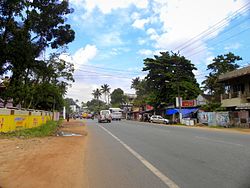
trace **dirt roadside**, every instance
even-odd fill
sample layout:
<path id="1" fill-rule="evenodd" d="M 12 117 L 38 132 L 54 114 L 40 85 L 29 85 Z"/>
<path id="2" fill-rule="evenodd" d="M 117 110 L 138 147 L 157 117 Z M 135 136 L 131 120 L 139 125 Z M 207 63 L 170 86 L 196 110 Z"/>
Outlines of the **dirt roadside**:
<path id="1" fill-rule="evenodd" d="M 49 188 L 67 188 L 72 187 L 77 188 L 88 187 L 85 169 L 85 142 L 86 136 L 85 125 L 81 122 L 72 120 L 69 122 L 64 122 L 63 127 L 59 130 L 82 134 L 84 136 L 66 137 L 56 137 L 58 136 L 42 138 L 22 139 L 0 139 L 0 188 L 34 188 L 32 187 L 41 188 L 48 187 Z"/>

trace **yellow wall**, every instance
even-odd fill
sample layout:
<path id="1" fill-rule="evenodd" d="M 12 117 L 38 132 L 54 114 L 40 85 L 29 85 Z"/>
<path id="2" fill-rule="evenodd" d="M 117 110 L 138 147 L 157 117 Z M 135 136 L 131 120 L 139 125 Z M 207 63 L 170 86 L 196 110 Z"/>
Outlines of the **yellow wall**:
<path id="1" fill-rule="evenodd" d="M 52 120 L 53 115 L 51 112 L 39 111 L 33 112 L 21 110 L 14 110 L 2 108 L 0 108 L 0 132 L 8 132 L 20 129 L 37 127 L 45 123 L 50 120 Z"/>

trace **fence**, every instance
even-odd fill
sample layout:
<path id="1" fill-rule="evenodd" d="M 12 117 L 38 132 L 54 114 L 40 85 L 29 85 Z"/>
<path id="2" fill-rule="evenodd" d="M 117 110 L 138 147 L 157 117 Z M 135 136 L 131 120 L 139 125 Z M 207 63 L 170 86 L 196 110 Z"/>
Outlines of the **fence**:
<path id="1" fill-rule="evenodd" d="M 230 123 L 229 112 L 199 112 L 198 114 L 198 118 L 199 122 L 205 124 L 209 126 L 218 126 L 229 127 L 230 125 Z"/>
<path id="2" fill-rule="evenodd" d="M 198 119 L 199 123 L 205 124 L 209 126 L 215 126 L 232 127 L 236 127 L 249 128 L 250 122 L 249 114 L 248 111 L 236 111 L 232 112 L 199 112 L 198 115 Z"/>
<path id="3" fill-rule="evenodd" d="M 59 117 L 58 112 L 54 113 L 45 111 L 35 111 L 19 110 L 0 108 L 0 132 L 8 132 L 20 129 L 37 127 L 45 123 L 50 120 L 55 119 L 53 120 L 58 120 Z"/>

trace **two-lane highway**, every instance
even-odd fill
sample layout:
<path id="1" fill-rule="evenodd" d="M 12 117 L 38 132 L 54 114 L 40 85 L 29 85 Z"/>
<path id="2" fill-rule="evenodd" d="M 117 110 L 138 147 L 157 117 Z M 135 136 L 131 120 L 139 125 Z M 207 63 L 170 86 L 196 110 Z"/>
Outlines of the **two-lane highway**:
<path id="1" fill-rule="evenodd" d="M 144 187 L 142 188 L 167 187 L 188 187 L 192 188 L 209 187 L 232 188 L 239 187 L 250 187 L 250 135 L 245 134 L 220 132 L 212 130 L 200 129 L 172 126 L 162 126 L 154 124 L 144 123 L 132 121 L 114 121 L 111 123 L 104 123 L 98 124 L 96 120 L 87 120 L 87 128 L 88 134 L 86 156 L 86 168 L 89 187 L 97 188 Z"/>

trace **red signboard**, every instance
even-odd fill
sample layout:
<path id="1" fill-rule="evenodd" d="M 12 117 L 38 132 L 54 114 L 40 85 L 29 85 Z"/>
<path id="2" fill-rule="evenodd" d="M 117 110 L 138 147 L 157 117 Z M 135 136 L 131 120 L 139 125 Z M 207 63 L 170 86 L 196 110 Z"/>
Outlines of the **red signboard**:
<path id="1" fill-rule="evenodd" d="M 196 106 L 196 100 L 182 100 L 182 104 L 181 102 L 182 106 L 183 107 L 192 107 Z"/>
<path id="2" fill-rule="evenodd" d="M 153 110 L 153 106 L 147 105 L 146 106 L 146 111 Z"/>

